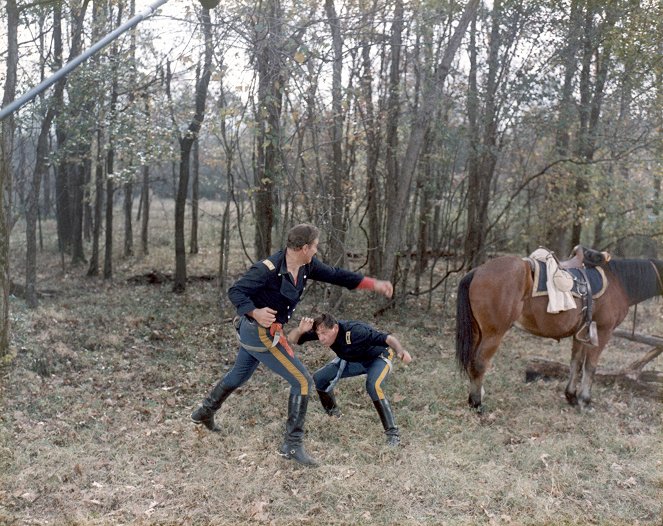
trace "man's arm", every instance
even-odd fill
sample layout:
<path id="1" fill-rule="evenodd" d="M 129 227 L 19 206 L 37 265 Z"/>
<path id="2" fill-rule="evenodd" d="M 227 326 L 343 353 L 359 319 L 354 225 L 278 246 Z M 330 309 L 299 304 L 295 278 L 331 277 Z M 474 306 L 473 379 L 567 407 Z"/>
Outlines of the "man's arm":
<path id="1" fill-rule="evenodd" d="M 406 365 L 412 361 L 412 358 L 408 351 L 405 350 L 398 339 L 389 333 L 386 339 L 386 344 L 390 347 L 395 351 L 398 358 L 400 358 Z"/>
<path id="2" fill-rule="evenodd" d="M 308 317 L 304 317 L 296 328 L 290 331 L 287 336 L 288 341 L 293 344 L 298 344 L 301 337 L 306 333 L 312 330 L 313 326 L 313 318 Z"/>
<path id="3" fill-rule="evenodd" d="M 315 258 L 311 262 L 309 278 L 320 281 L 345 287 L 352 290 L 357 289 L 373 290 L 389 298 L 393 295 L 393 284 L 389 281 L 379 280 L 362 274 L 337 267 L 332 267 Z"/>

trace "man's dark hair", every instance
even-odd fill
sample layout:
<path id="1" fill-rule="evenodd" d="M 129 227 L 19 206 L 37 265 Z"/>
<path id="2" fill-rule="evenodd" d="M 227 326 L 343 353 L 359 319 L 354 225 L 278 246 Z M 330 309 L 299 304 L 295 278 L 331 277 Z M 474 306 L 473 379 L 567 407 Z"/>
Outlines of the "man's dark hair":
<path id="1" fill-rule="evenodd" d="M 317 333 L 317 329 L 321 326 L 328 329 L 332 329 L 338 322 L 335 317 L 330 314 L 326 313 L 322 313 L 315 318 L 313 324 L 313 331 Z"/>
<path id="2" fill-rule="evenodd" d="M 312 224 L 305 223 L 294 226 L 290 229 L 287 236 L 287 248 L 294 249 L 300 249 L 305 245 L 313 243 L 315 239 L 319 238 L 319 229 Z"/>

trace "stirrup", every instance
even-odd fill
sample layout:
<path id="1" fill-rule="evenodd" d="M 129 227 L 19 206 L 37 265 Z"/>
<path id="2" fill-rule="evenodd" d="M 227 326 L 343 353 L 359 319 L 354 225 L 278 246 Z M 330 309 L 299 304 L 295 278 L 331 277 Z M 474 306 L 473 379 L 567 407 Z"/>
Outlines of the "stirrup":
<path id="1" fill-rule="evenodd" d="M 575 335 L 575 339 L 583 343 L 589 344 L 593 346 L 599 346 L 598 337 L 596 323 L 594 320 L 589 323 L 584 325 L 579 329 Z M 581 336 L 582 332 L 586 333 Z"/>

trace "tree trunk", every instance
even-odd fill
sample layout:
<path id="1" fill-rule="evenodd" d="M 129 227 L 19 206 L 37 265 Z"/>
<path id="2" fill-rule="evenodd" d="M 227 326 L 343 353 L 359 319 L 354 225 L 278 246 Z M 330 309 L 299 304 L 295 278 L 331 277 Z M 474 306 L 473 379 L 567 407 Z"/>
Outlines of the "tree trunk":
<path id="1" fill-rule="evenodd" d="M 188 191 L 190 155 L 192 146 L 198 135 L 205 115 L 205 106 L 209 82 L 211 77 L 212 50 L 212 32 L 209 9 L 202 8 L 202 24 L 205 42 L 204 63 L 201 77 L 196 87 L 195 94 L 195 113 L 184 137 L 180 137 L 180 156 L 178 190 L 176 195 L 175 212 L 175 274 L 173 288 L 173 292 L 182 294 L 186 289 L 186 254 L 184 232 L 186 198 Z"/>
<path id="2" fill-rule="evenodd" d="M 478 97 L 476 79 L 470 81 L 472 93 L 468 94 L 468 111 L 471 133 L 471 146 L 468 177 L 467 232 L 465 240 L 465 258 L 470 269 L 480 265 L 486 259 L 486 235 L 488 223 L 488 207 L 496 161 L 497 126 L 496 121 L 496 103 L 497 78 L 499 67 L 500 31 L 502 0 L 495 0 L 493 5 L 487 81 L 484 107 L 482 120 L 478 118 Z M 476 106 L 471 108 L 469 100 Z M 476 62 L 473 69 L 476 76 Z M 470 54 L 477 53 L 474 48 Z"/>
<path id="3" fill-rule="evenodd" d="M 87 133 L 81 132 L 82 141 L 76 145 L 70 147 L 68 130 L 65 123 L 57 121 L 56 128 L 56 134 L 58 141 L 58 150 L 63 153 L 58 169 L 60 191 L 56 197 L 58 207 L 58 232 L 60 236 L 60 245 L 62 253 L 71 251 L 72 261 L 75 264 L 86 261 L 83 252 L 82 228 L 83 212 L 84 174 L 80 159 L 83 159 L 88 152 L 87 141 Z M 84 26 L 86 10 L 90 0 L 83 0 L 79 6 L 72 7 L 70 23 L 71 44 L 68 62 L 81 53 L 83 41 L 82 35 Z M 88 112 L 90 108 L 82 107 L 75 102 L 80 95 L 76 89 L 72 89 L 69 93 L 68 112 L 73 119 Z M 60 112 L 65 110 L 64 91 L 55 103 Z M 61 30 L 58 24 L 54 24 L 54 39 L 61 38 Z M 61 3 L 54 10 L 54 16 L 61 17 Z M 72 157 L 79 160 L 71 162 Z"/>
<path id="4" fill-rule="evenodd" d="M 93 212 L 92 252 L 88 269 L 87 276 L 94 277 L 99 275 L 100 242 L 103 200 L 103 177 L 102 138 L 102 133 L 99 128 L 97 131 L 97 157 L 95 165 L 95 196 Z"/>
<path id="5" fill-rule="evenodd" d="M 9 224 L 7 214 L 5 190 L 11 187 L 11 165 L 15 122 L 13 114 L 2 120 L 0 132 L 0 274 L 0 359 L 8 355 L 10 335 L 9 312 L 10 267 L 9 260 Z M 7 22 L 7 39 L 5 83 L 2 107 L 5 107 L 14 100 L 16 91 L 18 56 L 18 33 L 19 14 L 15 0 L 7 0 L 6 4 Z"/>
<path id="6" fill-rule="evenodd" d="M 85 171 L 84 164 L 79 163 L 72 166 L 73 172 L 72 217 L 72 264 L 75 265 L 86 263 L 86 259 L 84 255 L 83 238 L 84 193 L 85 183 Z"/>
<path id="7" fill-rule="evenodd" d="M 89 147 L 89 152 L 86 156 L 84 163 L 84 170 L 85 178 L 84 185 L 83 208 L 83 239 L 88 242 L 91 240 L 93 224 L 92 223 L 93 219 L 91 186 L 92 180 L 92 164 L 91 160 L 93 153 L 92 144 L 91 140 L 88 145 Z M 48 172 L 46 171 L 42 180 L 45 181 Z"/>
<path id="8" fill-rule="evenodd" d="M 106 157 L 106 195 L 105 218 L 105 240 L 104 263 L 103 276 L 106 281 L 112 279 L 113 273 L 112 255 L 113 249 L 113 215 L 114 185 L 113 178 L 109 176 L 113 173 L 114 167 L 114 147 L 111 140 Z"/>
<path id="9" fill-rule="evenodd" d="M 282 9 L 279 0 L 266 0 L 256 28 L 256 50 L 258 78 L 258 102 L 255 180 L 255 258 L 260 259 L 270 255 L 272 247 L 272 230 L 275 220 L 275 188 L 281 178 L 279 156 L 281 145 L 280 117 L 282 111 L 284 80 L 281 70 L 279 53 L 281 42 Z"/>
<path id="10" fill-rule="evenodd" d="M 329 244 L 328 256 L 332 266 L 346 267 L 346 251 L 345 244 L 347 227 L 346 220 L 346 198 L 349 181 L 344 159 L 342 146 L 345 115 L 343 107 L 342 92 L 343 44 L 340 28 L 341 22 L 338 17 L 335 9 L 333 0 L 325 0 L 325 9 L 328 23 L 332 37 L 333 61 L 332 66 L 332 116 L 331 137 L 332 155 L 331 164 L 332 196 L 330 213 L 331 217 L 331 231 L 327 233 Z M 335 287 L 331 289 L 330 304 L 335 305 L 342 295 L 342 287 Z"/>
<path id="11" fill-rule="evenodd" d="M 149 227 L 150 205 L 149 175 L 150 169 L 147 164 L 142 167 L 142 175 L 141 198 L 142 205 L 141 226 L 141 242 L 143 255 L 149 255 Z"/>
<path id="12" fill-rule="evenodd" d="M 381 274 L 381 261 L 380 254 L 381 240 L 380 217 L 380 187 L 377 168 L 380 152 L 380 133 L 378 121 L 376 117 L 373 103 L 372 76 L 372 67 L 369 43 L 361 42 L 363 65 L 363 72 L 361 85 L 363 105 L 359 104 L 360 108 L 364 107 L 363 121 L 365 125 L 366 141 L 366 185 L 368 228 L 367 253 L 369 275 L 376 276 Z"/>
<path id="13" fill-rule="evenodd" d="M 113 273 L 113 216 L 114 194 L 115 188 L 113 176 L 115 155 L 114 138 L 111 131 L 108 138 L 108 149 L 106 155 L 106 182 L 105 231 L 105 239 L 104 262 L 103 277 L 107 280 L 112 279 Z M 109 130 L 113 128 L 112 123 L 115 118 L 118 96 L 118 85 L 117 76 L 114 74 L 111 83 L 111 90 L 109 111 L 110 113 L 109 119 L 111 124 Z"/>
<path id="14" fill-rule="evenodd" d="M 124 186 L 124 257 L 127 258 L 134 255 L 133 244 L 133 227 L 132 220 L 133 198 L 133 181 L 127 181 Z"/>
<path id="15" fill-rule="evenodd" d="M 142 168 L 141 202 L 142 204 L 141 229 L 141 242 L 143 255 L 149 255 L 149 228 L 150 206 L 150 194 L 149 181 L 150 167 L 146 163 Z M 149 123 L 151 117 L 149 96 L 146 94 L 144 98 L 145 102 L 145 111 L 146 119 Z"/>
<path id="16" fill-rule="evenodd" d="M 36 289 L 37 269 L 37 249 L 36 234 L 41 182 L 43 176 L 48 170 L 49 159 L 48 155 L 50 130 L 63 96 L 64 86 L 66 81 L 64 78 L 56 83 L 53 95 L 46 103 L 47 107 L 46 113 L 42 121 L 35 154 L 35 166 L 31 185 L 26 202 L 26 284 L 25 297 L 27 306 L 32 309 L 38 307 L 38 301 Z M 53 50 L 56 68 L 62 63 L 62 57 L 63 49 L 61 37 L 61 21 L 60 6 L 54 6 L 54 35 Z"/>
<path id="17" fill-rule="evenodd" d="M 424 136 L 432 118 L 439 106 L 442 95 L 442 90 L 453 59 L 460 45 L 470 20 L 475 14 L 480 4 L 480 0 L 468 0 L 463 13 L 445 50 L 441 61 L 432 78 L 426 78 L 428 74 L 424 73 L 421 102 L 413 119 L 406 152 L 400 167 L 400 173 L 395 200 L 389 204 L 390 212 L 387 224 L 386 241 L 384 250 L 387 263 L 383 271 L 383 276 L 393 279 L 396 268 L 396 259 L 401 246 L 409 196 L 420 151 L 424 141 Z"/>
<path id="18" fill-rule="evenodd" d="M 568 35 L 561 56 L 564 78 L 561 90 L 555 137 L 555 151 L 558 158 L 568 158 L 570 154 L 570 134 L 575 118 L 575 103 L 573 98 L 574 80 L 577 70 L 577 56 L 579 51 L 581 30 L 579 16 L 580 11 L 579 0 L 572 0 L 568 22 Z M 568 233 L 568 225 L 560 224 L 560 208 L 556 204 L 558 199 L 563 199 L 564 195 L 559 189 L 558 185 L 553 182 L 543 198 L 547 201 L 553 201 L 554 206 L 541 206 L 542 221 L 546 226 L 544 234 L 544 245 L 560 256 L 569 252 L 566 240 Z M 567 174 L 560 174 L 560 178 L 565 178 Z"/>
<path id="19" fill-rule="evenodd" d="M 607 9 L 600 30 L 596 25 L 597 7 L 592 3 L 588 1 L 584 19 L 583 50 L 579 89 L 580 95 L 579 114 L 580 120 L 575 152 L 578 158 L 588 164 L 592 162 L 594 158 L 605 85 L 607 77 L 611 54 L 611 37 L 605 34 L 614 26 L 616 14 L 611 9 Z M 587 174 L 582 171 L 576 175 L 575 188 L 575 200 L 576 204 L 575 219 L 572 229 L 570 248 L 580 244 L 581 240 L 583 223 L 587 216 L 588 196 L 590 185 Z M 593 67 L 595 71 L 594 81 L 592 85 L 592 71 Z"/>
<path id="20" fill-rule="evenodd" d="M 52 122 L 55 115 L 55 109 L 51 104 L 42 122 L 35 155 L 36 159 L 30 191 L 27 197 L 26 218 L 26 303 L 29 308 L 33 309 L 38 306 L 38 302 L 36 290 L 37 260 L 37 251 L 36 234 L 41 178 L 48 169 L 48 139 Z M 56 89 L 62 89 L 62 81 Z"/>
<path id="21" fill-rule="evenodd" d="M 198 237 L 199 198 L 199 141 L 197 138 L 193 144 L 193 155 L 191 199 L 191 221 L 190 254 L 199 254 Z"/>
<path id="22" fill-rule="evenodd" d="M 400 76 L 404 9 L 402 0 L 396 0 L 390 39 L 390 70 L 387 91 L 385 135 L 385 170 L 386 174 L 385 189 L 385 209 L 387 217 L 386 234 L 386 244 L 382 256 L 382 277 L 393 281 L 395 277 L 396 265 L 399 257 L 401 233 L 404 223 L 404 210 L 399 209 L 403 204 L 398 202 L 398 189 L 404 183 L 401 179 L 398 160 L 399 152 L 399 136 L 398 131 L 400 118 L 400 96 L 401 86 Z M 388 238 L 394 235 L 393 228 L 398 230 L 398 243 Z"/>

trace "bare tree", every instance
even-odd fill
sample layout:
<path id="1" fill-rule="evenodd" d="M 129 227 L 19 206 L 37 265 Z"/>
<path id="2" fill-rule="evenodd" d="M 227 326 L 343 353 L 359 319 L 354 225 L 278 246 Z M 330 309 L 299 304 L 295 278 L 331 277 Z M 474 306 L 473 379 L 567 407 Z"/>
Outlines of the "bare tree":
<path id="1" fill-rule="evenodd" d="M 400 173 L 393 202 L 388 202 L 389 210 L 385 246 L 385 253 L 386 263 L 383 270 L 383 275 L 388 278 L 394 278 L 397 260 L 403 237 L 406 213 L 408 209 L 407 205 L 420 152 L 424 142 L 424 137 L 435 111 L 439 107 L 442 96 L 442 89 L 454 57 L 460 45 L 471 19 L 474 17 L 480 3 L 480 0 L 468 0 L 464 10 L 439 63 L 433 72 L 425 73 L 422 83 L 422 90 L 421 101 L 412 120 L 410 134 L 406 151 L 400 166 Z"/>
<path id="2" fill-rule="evenodd" d="M 479 101 L 477 81 L 476 44 L 475 38 L 476 26 L 473 27 L 470 52 L 471 60 L 468 100 L 468 119 L 470 131 L 470 151 L 468 181 L 467 231 L 465 239 L 465 256 L 471 269 L 485 261 L 485 239 L 488 221 L 488 205 L 490 200 L 491 184 L 494 176 L 497 156 L 497 117 L 496 112 L 497 78 L 500 67 L 499 54 L 501 44 L 500 25 L 502 21 L 502 0 L 496 0 L 493 4 L 487 75 L 483 111 L 479 115 Z M 473 19 L 473 26 L 476 22 L 476 16 Z"/>
<path id="3" fill-rule="evenodd" d="M 280 0 L 264 0 L 260 5 L 259 15 L 256 17 L 254 50 L 258 75 L 258 105 L 255 116 L 257 123 L 256 148 L 254 172 L 255 176 L 255 258 L 260 259 L 270 255 L 272 247 L 272 230 L 275 220 L 275 188 L 281 177 L 280 153 L 281 143 L 280 119 L 283 102 L 284 79 L 279 55 L 282 27 L 282 9 Z"/>
<path id="4" fill-rule="evenodd" d="M 189 254 L 199 254 L 198 236 L 199 218 L 199 213 L 200 159 L 199 139 L 195 139 L 192 149 L 192 173 L 191 196 L 191 229 Z"/>
<path id="5" fill-rule="evenodd" d="M 186 289 L 186 252 L 184 234 L 184 220 L 189 178 L 191 150 L 200 130 L 205 114 L 205 106 L 209 82 L 211 77 L 212 55 L 213 51 L 212 44 L 212 30 L 209 9 L 203 8 L 201 13 L 202 25 L 205 43 L 204 60 L 201 76 L 196 86 L 195 95 L 195 111 L 194 116 L 184 135 L 179 138 L 180 148 L 179 178 L 175 206 L 175 273 L 173 291 L 177 293 L 183 293 Z"/>
<path id="6" fill-rule="evenodd" d="M 1 292 L 0 303 L 0 359 L 9 353 L 9 308 L 10 270 L 9 259 L 9 225 L 7 215 L 8 209 L 5 202 L 5 190 L 11 187 L 11 165 L 15 122 L 12 114 L 1 121 L 0 140 L 0 279 L 0 288 Z M 7 66 L 2 106 L 5 107 L 13 101 L 16 92 L 18 57 L 18 35 L 19 12 L 15 0 L 7 0 L 6 6 L 7 18 L 7 55 L 6 62 Z"/>
<path id="7" fill-rule="evenodd" d="M 588 0 L 584 11 L 582 41 L 581 64 L 579 87 L 580 96 L 579 113 L 579 128 L 574 151 L 576 157 L 585 163 L 591 163 L 595 156 L 605 85 L 609 69 L 612 49 L 612 38 L 606 38 L 606 33 L 611 30 L 616 21 L 616 9 L 606 8 L 602 21 L 597 23 L 598 6 Z M 582 227 L 586 209 L 590 182 L 582 171 L 576 174 L 575 191 L 576 212 L 571 234 L 570 247 L 576 246 L 581 240 Z"/>

